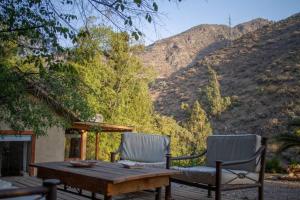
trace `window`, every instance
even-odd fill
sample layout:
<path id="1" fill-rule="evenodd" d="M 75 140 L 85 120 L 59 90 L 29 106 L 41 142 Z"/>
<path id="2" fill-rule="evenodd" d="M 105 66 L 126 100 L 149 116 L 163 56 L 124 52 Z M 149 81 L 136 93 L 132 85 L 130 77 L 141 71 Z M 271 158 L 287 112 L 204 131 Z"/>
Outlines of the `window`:
<path id="1" fill-rule="evenodd" d="M 65 145 L 65 160 L 69 160 L 80 159 L 81 157 L 81 134 L 78 133 L 73 131 L 72 132 L 68 131 L 66 134 Z"/>
<path id="2" fill-rule="evenodd" d="M 33 175 L 33 169 L 29 167 L 29 163 L 34 163 L 35 145 L 35 138 L 32 131 L 24 131 L 4 130 L 0 130 L 0 176 L 21 176 L 26 174 Z"/>

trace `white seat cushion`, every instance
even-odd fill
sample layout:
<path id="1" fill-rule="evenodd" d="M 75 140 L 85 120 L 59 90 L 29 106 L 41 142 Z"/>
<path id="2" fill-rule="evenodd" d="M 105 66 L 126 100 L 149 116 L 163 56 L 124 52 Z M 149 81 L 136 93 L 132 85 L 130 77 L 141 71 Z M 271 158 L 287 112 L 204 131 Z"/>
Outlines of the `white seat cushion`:
<path id="1" fill-rule="evenodd" d="M 202 166 L 190 167 L 186 168 L 182 167 L 177 167 L 175 166 L 171 168 L 174 169 L 181 171 L 183 173 L 176 175 L 172 176 L 172 178 L 195 183 L 200 183 L 212 185 L 215 185 L 216 173 L 216 169 L 212 167 Z M 222 184 L 252 184 L 259 180 L 259 174 L 257 173 L 249 172 L 241 170 L 232 170 L 222 169 Z M 233 173 L 229 172 L 232 171 Z M 239 175 L 236 174 L 241 174 Z"/>
<path id="2" fill-rule="evenodd" d="M 141 162 L 126 160 L 119 160 L 118 163 L 123 164 L 129 165 L 132 166 L 137 165 L 141 165 L 147 167 L 165 168 L 166 166 L 166 162 L 155 162 L 151 163 Z"/>

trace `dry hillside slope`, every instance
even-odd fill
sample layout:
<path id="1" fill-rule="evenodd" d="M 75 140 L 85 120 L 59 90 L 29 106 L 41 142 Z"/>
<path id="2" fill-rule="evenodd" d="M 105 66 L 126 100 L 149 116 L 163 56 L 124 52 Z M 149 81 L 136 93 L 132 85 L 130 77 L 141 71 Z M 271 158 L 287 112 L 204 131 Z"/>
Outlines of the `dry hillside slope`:
<path id="1" fill-rule="evenodd" d="M 286 19 L 264 27 L 254 32 L 249 33 L 234 41 L 230 47 L 220 49 L 201 59 L 199 59 L 192 65 L 177 72 L 172 74 L 169 78 L 158 80 L 152 89 L 153 96 L 155 100 L 156 110 L 163 114 L 171 116 L 180 121 L 186 120 L 186 112 L 180 109 L 181 102 L 188 103 L 190 106 L 195 100 L 199 99 L 199 88 L 207 83 L 207 66 L 210 65 L 217 72 L 223 96 L 230 96 L 236 99 L 230 108 L 221 114 L 218 119 L 212 119 L 214 129 L 215 133 L 245 133 L 272 134 L 279 133 L 286 130 L 286 125 L 289 118 L 294 115 L 300 115 L 300 13 Z"/>
<path id="2" fill-rule="evenodd" d="M 192 28 L 178 35 L 158 41 L 153 44 L 146 47 L 144 52 L 139 55 L 146 66 L 153 66 L 157 71 L 160 78 L 167 77 L 174 72 L 189 65 L 191 63 L 197 58 L 201 58 L 216 50 L 229 44 L 229 40 L 238 38 L 244 34 L 256 30 L 272 22 L 263 19 L 256 19 L 233 27 L 230 35 L 230 28 L 225 25 L 200 25 Z"/>

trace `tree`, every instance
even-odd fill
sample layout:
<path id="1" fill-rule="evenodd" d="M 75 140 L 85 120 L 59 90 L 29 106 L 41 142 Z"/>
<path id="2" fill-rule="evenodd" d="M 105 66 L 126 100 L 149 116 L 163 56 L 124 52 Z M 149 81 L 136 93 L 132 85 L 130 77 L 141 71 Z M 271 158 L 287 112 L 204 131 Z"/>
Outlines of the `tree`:
<path id="1" fill-rule="evenodd" d="M 90 107 L 94 108 L 95 112 L 103 114 L 106 122 L 116 123 L 120 124 L 133 125 L 138 132 L 153 133 L 168 135 L 171 137 L 171 151 L 174 156 L 186 155 L 191 153 L 196 143 L 198 144 L 199 137 L 195 137 L 193 133 L 178 124 L 174 119 L 154 113 L 148 86 L 153 79 L 153 71 L 143 66 L 132 52 L 137 49 L 133 46 L 129 46 L 129 36 L 125 33 L 114 33 L 110 28 L 96 27 L 92 27 L 89 34 L 81 34 L 77 39 L 76 47 L 70 51 L 69 59 L 69 64 L 76 67 L 77 72 L 81 74 L 83 81 L 95 92 L 89 94 L 88 99 Z M 101 150 L 101 159 L 109 159 L 110 152 L 116 150 L 118 146 L 120 138 L 119 134 L 110 134 L 102 133 L 100 146 Z M 93 158 L 94 150 L 94 137 L 91 133 L 89 136 L 88 154 L 89 158 Z"/>
<path id="2" fill-rule="evenodd" d="M 221 96 L 220 85 L 218 79 L 217 74 L 209 65 L 208 68 L 208 78 L 209 82 L 207 86 L 204 87 L 204 89 L 200 89 L 202 100 L 202 101 L 207 108 L 208 112 L 211 116 L 218 116 L 225 110 L 226 110 L 231 103 L 230 97 L 223 97 Z"/>
<path id="3" fill-rule="evenodd" d="M 300 146 L 300 134 L 292 133 L 288 134 L 282 134 L 278 135 L 275 139 L 280 143 L 280 148 L 279 146 L 278 152 L 282 152 L 292 148 L 299 148 Z"/>
<path id="4" fill-rule="evenodd" d="M 142 127 L 147 127 L 153 111 L 152 103 L 149 92 L 148 85 L 153 79 L 152 73 L 151 69 L 144 67 L 138 59 L 132 52 L 132 48 L 129 44 L 129 36 L 125 33 L 114 33 L 110 28 L 96 27 L 92 27 L 89 34 L 84 34 L 79 37 L 75 49 L 73 49 L 69 57 L 69 63 L 74 66 L 81 75 L 86 85 L 94 91 L 89 95 L 88 100 L 91 106 L 95 108 L 96 112 L 102 113 L 107 121 L 117 123 L 131 124 Z"/>
<path id="5" fill-rule="evenodd" d="M 197 153 L 201 152 L 202 150 L 206 148 L 206 140 L 208 136 L 212 134 L 212 129 L 209 121 L 206 114 L 205 110 L 203 109 L 198 101 L 195 101 L 193 106 L 190 112 L 190 117 L 186 125 L 187 129 L 192 133 L 194 138 L 192 144 L 192 152 Z"/>
<path id="6" fill-rule="evenodd" d="M 93 91 L 87 95 L 87 100 L 89 107 L 94 109 L 95 113 L 101 113 L 104 117 L 106 122 L 128 125 L 134 126 L 136 130 L 150 132 L 153 130 L 153 106 L 149 91 L 148 85 L 153 80 L 152 71 L 148 68 L 144 67 L 138 59 L 132 52 L 136 49 L 129 45 L 129 35 L 123 32 L 119 33 L 113 32 L 110 28 L 100 27 L 91 27 L 89 35 L 83 32 L 79 34 L 75 48 L 71 49 L 67 60 L 70 65 L 74 67 L 81 76 L 83 82 Z M 103 153 L 101 157 L 106 160 L 109 156 L 109 153 L 117 148 L 119 136 L 115 134 L 102 134 L 100 147 Z M 94 137 L 89 139 L 93 141 Z"/>
<path id="7" fill-rule="evenodd" d="M 158 13 L 158 6 L 156 2 L 152 0 L 90 0 L 86 1 L 70 0 L 55 1 L 47 0 L 0 0 L 0 78 L 1 84 L 0 88 L 2 92 L 0 99 L 0 119 L 18 130 L 27 128 L 33 129 L 36 134 L 44 134 L 47 127 L 60 123 L 62 119 L 54 119 L 50 111 L 49 106 L 53 106 L 48 100 L 41 102 L 39 98 L 43 93 L 42 98 L 49 98 L 60 104 L 69 111 L 83 120 L 87 119 L 94 114 L 95 109 L 89 106 L 87 99 L 92 98 L 90 94 L 95 92 L 82 80 L 81 74 L 78 74 L 77 69 L 65 60 L 67 53 L 61 45 L 60 40 L 61 37 L 72 40 L 76 44 L 77 35 L 78 31 L 75 26 L 80 18 L 84 21 L 85 29 L 80 34 L 89 34 L 89 26 L 87 26 L 87 20 L 90 16 L 87 11 L 92 15 L 103 17 L 97 21 L 115 27 L 119 30 L 130 32 L 135 39 L 142 35 L 136 26 L 140 21 L 153 22 Z M 60 106 L 55 102 L 56 106 Z"/>
<path id="8" fill-rule="evenodd" d="M 191 145 L 195 139 L 193 135 L 190 131 L 183 127 L 178 124 L 173 118 L 156 114 L 154 119 L 155 131 L 156 132 L 161 134 L 170 136 L 171 140 L 171 150 L 172 156 L 176 156 L 189 155 L 192 151 Z"/>
<path id="9" fill-rule="evenodd" d="M 88 32 L 88 27 L 87 25 L 89 17 L 94 16 L 98 17 L 98 21 L 103 24 L 117 28 L 120 31 L 130 31 L 134 37 L 138 39 L 142 34 L 136 25 L 145 21 L 150 23 L 154 21 L 158 14 L 158 5 L 156 1 L 152 0 L 90 0 L 86 1 L 70 0 L 53 1 L 51 0 L 0 0 L 0 38 L 16 42 L 23 47 L 27 47 L 35 52 L 48 52 L 60 46 L 58 39 L 58 35 L 73 39 L 76 34 L 76 25 L 80 19 Z"/>
<path id="10" fill-rule="evenodd" d="M 81 78 L 77 72 L 72 66 L 65 63 L 59 63 L 48 66 L 47 72 L 44 68 L 44 61 L 40 60 L 33 63 L 24 61 L 23 59 L 17 56 L 8 56 L 0 60 L 0 87 L 1 91 L 0 102 L 0 120 L 11 126 L 14 130 L 32 129 L 38 135 L 45 134 L 47 128 L 56 125 L 65 125 L 75 119 L 76 120 L 80 119 L 85 120 L 89 118 L 93 113 L 86 103 L 86 96 L 90 91 L 81 80 Z M 55 117 L 54 110 L 64 117 Z M 36 65 L 41 67 L 38 70 Z"/>
<path id="11" fill-rule="evenodd" d="M 295 115 L 289 123 L 289 126 L 294 128 L 293 129 L 293 130 L 288 133 L 279 134 L 279 135 L 275 137 L 275 139 L 280 145 L 278 152 L 281 153 L 289 149 L 296 148 L 300 149 L 300 117 Z"/>

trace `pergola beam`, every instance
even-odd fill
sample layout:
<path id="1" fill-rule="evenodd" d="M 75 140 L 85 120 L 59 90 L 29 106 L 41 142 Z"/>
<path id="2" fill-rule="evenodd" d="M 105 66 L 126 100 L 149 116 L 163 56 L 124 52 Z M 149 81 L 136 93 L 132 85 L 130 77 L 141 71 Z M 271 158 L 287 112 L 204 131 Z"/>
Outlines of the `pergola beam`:
<path id="1" fill-rule="evenodd" d="M 71 129 L 75 129 L 89 131 L 94 130 L 98 128 L 102 131 L 100 132 L 131 132 L 133 131 L 133 127 L 129 126 L 114 125 L 105 123 L 89 122 L 74 122 L 72 125 Z"/>
<path id="2" fill-rule="evenodd" d="M 89 122 L 74 122 L 69 130 L 78 130 L 81 134 L 81 139 L 80 158 L 83 160 L 87 159 L 86 158 L 86 152 L 87 132 L 90 131 L 94 131 L 96 132 L 95 145 L 95 160 L 99 160 L 99 148 L 100 132 L 98 131 L 105 132 L 130 132 L 134 131 L 132 126 L 128 126 L 114 125 L 105 123 Z"/>

